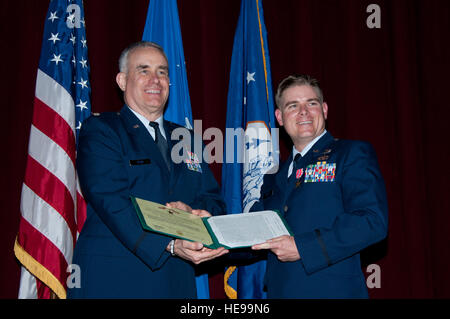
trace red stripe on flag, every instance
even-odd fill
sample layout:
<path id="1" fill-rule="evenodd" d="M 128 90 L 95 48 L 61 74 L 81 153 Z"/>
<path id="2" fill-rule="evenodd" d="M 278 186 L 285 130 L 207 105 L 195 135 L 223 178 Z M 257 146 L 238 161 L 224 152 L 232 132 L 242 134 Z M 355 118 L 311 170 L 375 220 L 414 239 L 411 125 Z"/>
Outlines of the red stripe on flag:
<path id="1" fill-rule="evenodd" d="M 68 276 L 67 269 L 68 265 L 63 254 L 60 251 L 50 240 L 31 225 L 28 221 L 21 217 L 19 233 L 17 239 L 19 243 L 26 251 L 30 255 L 45 268 L 52 273 L 65 288 L 67 287 L 66 280 Z"/>
<path id="2" fill-rule="evenodd" d="M 71 128 L 67 122 L 56 112 L 35 96 L 34 104 L 33 125 L 50 138 L 61 147 L 62 147 L 71 159 L 75 167 L 75 153 L 76 155 L 75 137 Z"/>
<path id="3" fill-rule="evenodd" d="M 44 167 L 30 156 L 28 156 L 27 166 L 24 183 L 40 197 L 57 211 L 65 220 L 71 232 L 73 239 L 74 244 L 75 242 L 77 229 L 74 217 L 75 208 L 73 199 L 70 192 L 64 184 Z"/>
<path id="4" fill-rule="evenodd" d="M 37 297 L 39 299 L 50 299 L 51 297 L 51 289 L 47 286 L 41 281 L 37 279 L 36 279 Z"/>

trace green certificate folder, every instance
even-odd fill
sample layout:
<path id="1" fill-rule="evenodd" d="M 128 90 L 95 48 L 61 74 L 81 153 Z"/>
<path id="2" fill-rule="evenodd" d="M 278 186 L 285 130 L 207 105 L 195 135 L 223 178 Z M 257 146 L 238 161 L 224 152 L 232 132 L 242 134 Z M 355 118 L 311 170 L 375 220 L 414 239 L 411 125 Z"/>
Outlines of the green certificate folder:
<path id="1" fill-rule="evenodd" d="M 275 211 L 266 211 L 254 212 L 246 214 L 238 214 L 204 217 L 203 218 L 182 210 L 174 208 L 169 208 L 161 204 L 134 197 L 131 198 L 138 216 L 144 229 L 150 231 L 166 235 L 171 237 L 194 241 L 203 243 L 206 247 L 214 249 L 220 247 L 224 247 L 228 249 L 248 247 L 265 241 L 272 238 L 284 235 L 292 235 L 283 218 Z"/>

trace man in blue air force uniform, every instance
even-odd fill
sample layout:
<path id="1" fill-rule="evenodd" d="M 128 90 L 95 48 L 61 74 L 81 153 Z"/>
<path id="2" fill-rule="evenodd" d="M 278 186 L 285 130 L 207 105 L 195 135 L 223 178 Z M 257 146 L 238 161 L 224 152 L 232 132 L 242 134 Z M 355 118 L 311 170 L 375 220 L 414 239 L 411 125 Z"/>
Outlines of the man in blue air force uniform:
<path id="1" fill-rule="evenodd" d="M 199 161 L 201 154 L 186 152 L 184 161 L 178 164 L 171 161 L 170 154 L 173 144 L 170 138 L 173 130 L 180 127 L 163 119 L 163 112 L 169 93 L 168 62 L 162 48 L 151 42 L 138 42 L 124 50 L 119 61 L 120 71 L 115 79 L 124 94 L 125 105 L 119 113 L 106 113 L 91 117 L 83 124 L 79 140 L 77 165 L 81 188 L 88 205 L 86 221 L 76 245 L 73 262 L 81 268 L 81 287 L 69 289 L 69 298 L 196 298 L 194 265 L 217 257 L 227 252 L 222 248 L 215 250 L 208 249 L 201 244 L 168 237 L 143 230 L 130 200 L 130 195 L 189 211 L 198 215 L 218 214 L 223 212 L 225 206 L 221 198 L 219 188 L 207 164 Z"/>
<path id="2" fill-rule="evenodd" d="M 280 211 L 284 216 L 294 236 L 282 236 L 252 247 L 254 250 L 269 249 L 265 282 L 269 298 L 368 298 L 368 293 L 360 263 L 360 252 L 365 248 L 385 238 L 387 234 L 388 224 L 388 209 L 384 183 L 373 148 L 366 142 L 335 139 L 325 128 L 328 109 L 317 81 L 307 76 L 289 76 L 280 83 L 276 97 L 277 106 L 276 117 L 279 124 L 284 127 L 294 144 L 292 153 L 276 175 L 267 175 L 261 191 L 261 200 L 253 206 L 252 210 L 271 209 Z"/>

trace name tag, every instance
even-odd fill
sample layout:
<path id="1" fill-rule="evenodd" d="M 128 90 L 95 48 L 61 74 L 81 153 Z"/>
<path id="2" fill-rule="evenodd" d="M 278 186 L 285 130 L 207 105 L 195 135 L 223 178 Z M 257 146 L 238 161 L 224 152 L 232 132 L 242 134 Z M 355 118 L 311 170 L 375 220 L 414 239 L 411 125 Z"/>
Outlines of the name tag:
<path id="1" fill-rule="evenodd" d="M 151 160 L 149 159 L 138 159 L 134 160 L 130 160 L 129 163 L 130 166 L 142 165 L 151 164 Z"/>
<path id="2" fill-rule="evenodd" d="M 187 153 L 187 158 L 183 159 L 186 164 L 188 169 L 197 172 L 202 173 L 201 165 L 196 154 L 194 152 L 186 151 Z"/>
<path id="3" fill-rule="evenodd" d="M 305 174 L 305 179 L 304 183 L 321 182 L 334 182 L 335 180 L 336 163 L 328 163 L 324 161 L 322 162 L 318 162 L 315 164 L 311 164 L 306 167 Z"/>

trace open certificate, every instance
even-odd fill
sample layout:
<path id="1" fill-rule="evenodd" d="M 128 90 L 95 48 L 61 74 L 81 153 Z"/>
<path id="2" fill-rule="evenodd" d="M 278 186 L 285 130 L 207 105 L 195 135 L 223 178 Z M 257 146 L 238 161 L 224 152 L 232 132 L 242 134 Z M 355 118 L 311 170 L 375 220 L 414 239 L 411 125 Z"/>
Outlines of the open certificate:
<path id="1" fill-rule="evenodd" d="M 285 235 L 292 235 L 284 220 L 276 211 L 262 211 L 243 214 L 238 214 L 204 217 L 203 218 L 182 210 L 167 207 L 157 203 L 145 200 L 139 198 L 131 197 L 142 225 L 144 229 L 177 238 L 193 241 L 202 242 L 206 247 L 213 248 L 224 247 L 228 249 L 248 247 L 257 244 L 262 243 L 269 239 Z"/>

